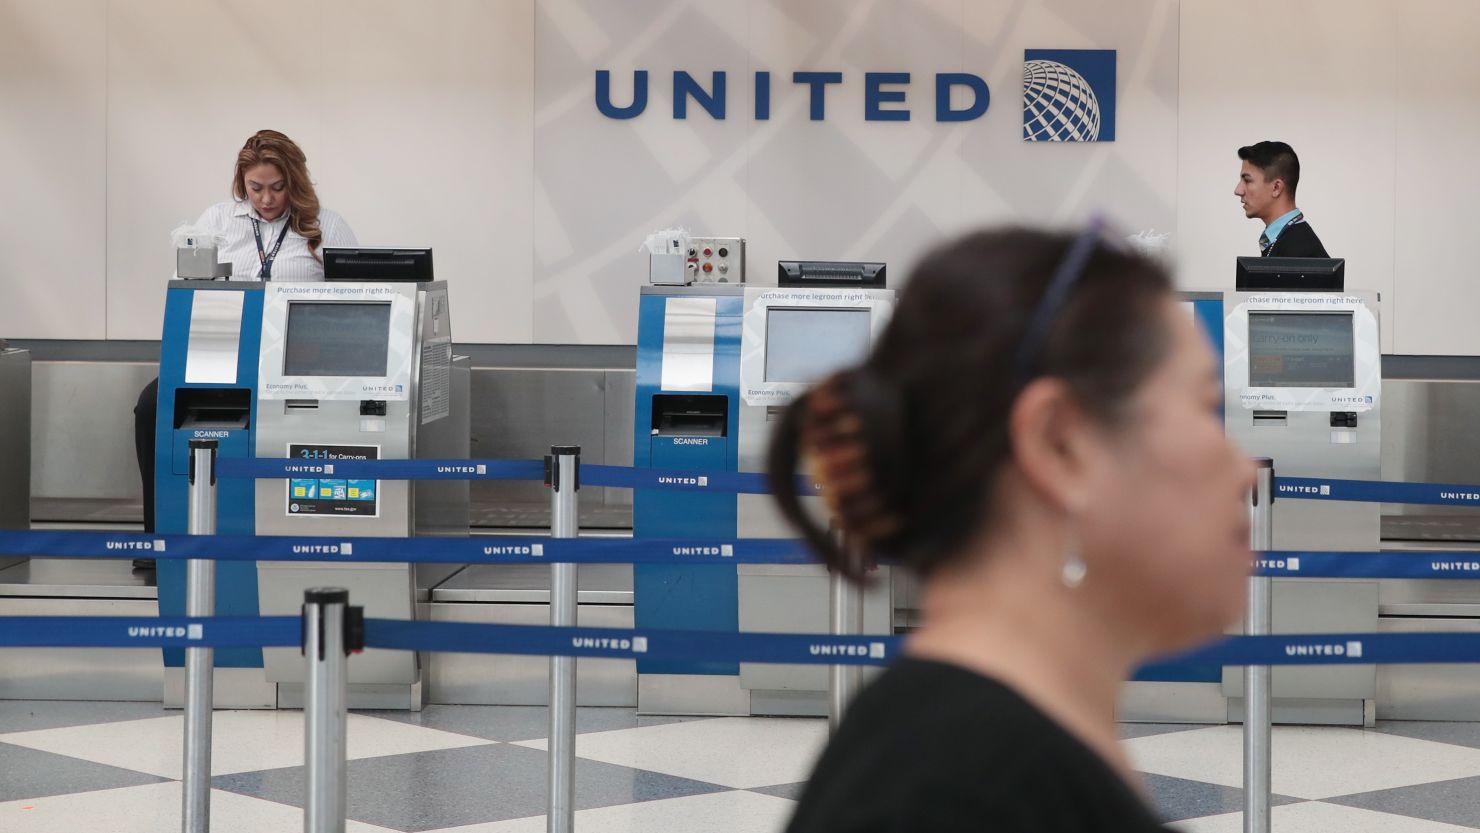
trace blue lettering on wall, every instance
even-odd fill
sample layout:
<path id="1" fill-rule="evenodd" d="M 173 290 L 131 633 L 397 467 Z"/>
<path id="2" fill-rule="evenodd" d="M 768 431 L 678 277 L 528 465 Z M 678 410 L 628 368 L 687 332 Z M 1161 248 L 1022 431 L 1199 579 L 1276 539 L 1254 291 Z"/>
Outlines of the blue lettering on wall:
<path id="1" fill-rule="evenodd" d="M 884 109 L 882 105 L 886 103 L 903 103 L 906 99 L 906 92 L 902 90 L 884 90 L 883 85 L 906 85 L 910 83 L 911 73 L 903 72 L 870 72 L 865 74 L 865 121 L 909 121 L 911 116 L 909 109 Z"/>
<path id="2" fill-rule="evenodd" d="M 804 84 L 810 86 L 810 120 L 817 121 L 823 120 L 825 116 L 825 88 L 827 84 L 835 84 L 843 82 L 843 74 L 839 72 L 828 72 L 798 71 L 793 73 L 793 81 L 797 84 Z"/>
<path id="3" fill-rule="evenodd" d="M 598 70 L 596 74 L 595 99 L 598 109 L 604 116 L 614 119 L 631 119 L 639 115 L 645 110 L 648 98 L 648 73 L 644 70 L 634 71 L 634 87 L 632 104 L 626 107 L 616 107 L 611 103 L 610 92 L 610 70 Z"/>
<path id="4" fill-rule="evenodd" d="M 712 92 L 706 92 L 702 87 L 688 72 L 680 70 L 674 72 L 673 95 L 673 117 L 678 120 L 687 119 L 687 101 L 691 96 L 714 119 L 721 120 L 725 119 L 726 101 L 726 73 L 722 71 L 712 72 Z"/>
<path id="5" fill-rule="evenodd" d="M 978 119 L 987 112 L 990 102 L 990 92 L 985 80 L 976 75 L 968 73 L 941 73 L 936 75 L 936 120 L 942 122 L 960 122 Z M 951 89 L 957 86 L 965 86 L 973 92 L 974 100 L 970 106 L 961 110 L 951 109 Z"/>
<path id="6" fill-rule="evenodd" d="M 961 71 L 935 74 L 935 119 L 939 122 L 963 122 L 978 119 L 988 111 L 991 96 L 987 83 L 981 76 Z M 907 88 L 913 78 L 910 72 L 866 72 L 864 76 L 864 120 L 869 121 L 911 121 L 913 112 L 906 106 Z M 687 71 L 677 69 L 673 74 L 673 119 L 687 120 L 690 98 L 716 121 L 727 118 L 727 72 L 711 71 L 708 88 Z M 620 120 L 634 119 L 645 111 L 649 98 L 649 71 L 634 69 L 632 101 L 624 106 L 614 105 L 611 95 L 611 70 L 597 70 L 595 76 L 595 102 L 600 113 L 608 118 Z M 793 84 L 807 89 L 810 121 L 823 121 L 826 117 L 827 86 L 844 83 L 844 73 L 837 71 L 797 71 L 792 74 Z M 771 71 L 755 71 L 754 76 L 754 119 L 762 122 L 771 118 Z M 954 88 L 963 88 L 970 93 L 970 102 L 958 109 L 952 107 L 951 99 Z"/>

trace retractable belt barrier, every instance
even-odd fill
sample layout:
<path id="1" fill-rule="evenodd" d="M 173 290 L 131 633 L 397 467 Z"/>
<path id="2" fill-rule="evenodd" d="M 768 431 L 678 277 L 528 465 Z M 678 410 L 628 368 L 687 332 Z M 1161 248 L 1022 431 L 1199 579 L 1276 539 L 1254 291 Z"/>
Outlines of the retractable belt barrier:
<path id="1" fill-rule="evenodd" d="M 898 657 L 904 637 L 648 630 L 430 622 L 366 618 L 364 647 L 396 650 L 601 658 L 829 665 L 885 665 Z M 3 617 L 0 629 L 0 647 L 126 647 L 130 648 L 195 647 L 302 647 L 302 621 L 299 617 Z M 1480 633 L 1238 635 L 1147 665 L 1142 672 L 1164 665 L 1311 665 L 1480 663 Z"/>
<path id="2" fill-rule="evenodd" d="M 542 481 L 545 476 L 544 462 L 540 460 L 347 460 L 318 461 L 282 458 L 246 458 L 223 456 L 216 460 L 216 474 L 222 478 L 251 479 L 283 479 L 327 475 L 350 478 L 394 480 L 493 480 Z"/>
<path id="3" fill-rule="evenodd" d="M 540 481 L 545 479 L 545 463 L 540 460 L 447 459 L 443 460 L 343 460 L 321 461 L 291 459 L 221 457 L 216 461 L 217 473 L 222 478 L 273 479 L 328 475 L 353 478 L 392 480 L 487 480 Z M 1367 481 L 1318 478 L 1280 477 L 1275 479 L 1275 497 L 1298 499 L 1480 507 L 1480 485 Z M 579 472 L 584 485 L 631 489 L 652 489 L 747 494 L 769 494 L 768 476 L 758 473 L 654 469 L 584 463 Z M 797 486 L 803 494 L 816 494 L 817 486 L 807 478 L 798 477 Z"/>
<path id="4" fill-rule="evenodd" d="M 0 531 L 0 555 L 82 558 L 135 558 L 145 553 L 157 559 L 195 559 L 225 561 L 300 561 L 342 563 L 596 564 L 682 564 L 713 563 L 797 565 L 816 562 L 806 543 L 795 539 L 684 539 L 552 538 L 545 536 L 492 536 L 463 539 L 435 537 L 398 539 L 392 538 L 218 535 L 204 536 L 106 532 L 43 531 Z M 1458 580 L 1480 579 L 1480 551 L 1443 551 L 1388 553 L 1329 551 L 1273 551 L 1256 553 L 1254 575 L 1285 578 L 1337 578 Z"/>
<path id="5" fill-rule="evenodd" d="M 157 559 L 354 562 L 519 564 L 542 563 L 683 563 L 806 564 L 816 561 L 804 542 L 791 539 L 680 540 L 676 539 L 554 538 L 543 536 L 491 536 L 461 539 L 433 537 L 395 538 L 220 535 L 204 536 L 98 532 L 47 531 L 0 531 L 0 554 L 84 558 L 134 558 L 144 554 Z"/>
<path id="6" fill-rule="evenodd" d="M 1367 481 L 1313 478 L 1277 477 L 1275 481 L 1275 497 L 1293 499 L 1368 502 L 1420 505 L 1480 506 L 1480 485 Z"/>
<path id="7" fill-rule="evenodd" d="M 222 457 L 216 461 L 216 473 L 223 478 L 254 479 L 282 479 L 328 475 L 339 477 L 390 480 L 487 480 L 540 481 L 545 480 L 545 463 L 540 460 L 346 460 L 318 461 L 281 458 L 244 458 Z M 653 469 L 584 463 L 579 470 L 582 485 L 632 489 L 656 489 L 746 494 L 770 494 L 768 476 L 757 473 Z M 796 487 L 802 494 L 816 494 L 816 484 L 799 476 Z"/>

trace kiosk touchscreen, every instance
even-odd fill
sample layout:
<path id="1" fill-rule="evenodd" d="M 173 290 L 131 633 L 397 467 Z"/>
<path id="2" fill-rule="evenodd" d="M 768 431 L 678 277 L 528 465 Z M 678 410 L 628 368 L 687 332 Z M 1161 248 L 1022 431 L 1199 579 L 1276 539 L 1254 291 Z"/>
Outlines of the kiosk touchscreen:
<path id="1" fill-rule="evenodd" d="M 1229 294 L 1225 338 L 1225 418 L 1228 432 L 1248 454 L 1273 459 L 1276 477 L 1381 480 L 1381 357 L 1376 294 L 1361 292 L 1238 292 Z M 1376 692 L 1373 666 L 1334 666 L 1317 668 L 1279 668 L 1274 671 L 1274 719 L 1283 722 L 1363 724 Z M 1371 632 L 1377 629 L 1378 583 L 1374 581 L 1316 581 L 1307 579 L 1274 581 L 1273 632 Z M 1376 551 L 1380 546 L 1380 505 L 1371 503 L 1278 499 L 1272 504 L 1275 550 Z M 1224 692 L 1230 699 L 1230 719 L 1241 714 L 1242 670 L 1228 668 L 1224 675 Z"/>

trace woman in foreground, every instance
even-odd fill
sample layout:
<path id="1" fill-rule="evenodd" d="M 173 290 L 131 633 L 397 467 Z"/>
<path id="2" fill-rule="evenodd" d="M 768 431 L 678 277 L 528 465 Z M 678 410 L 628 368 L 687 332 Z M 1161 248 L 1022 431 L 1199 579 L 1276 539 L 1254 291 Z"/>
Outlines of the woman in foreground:
<path id="1" fill-rule="evenodd" d="M 922 578 L 924 625 L 908 639 L 904 656 L 859 695 L 818 764 L 789 828 L 792 833 L 827 831 L 1160 831 L 1119 741 L 1114 713 L 1120 689 L 1140 662 L 1215 637 L 1240 617 L 1250 562 L 1247 507 L 1254 469 L 1222 432 L 1219 371 L 1206 337 L 1174 299 L 1168 274 L 1152 261 L 1105 245 L 1094 226 L 1078 237 L 1023 230 L 978 232 L 939 249 L 917 267 L 884 334 L 863 366 L 832 376 L 789 408 L 773 440 L 770 474 L 782 510 L 834 569 L 862 582 L 872 558 L 892 558 Z M 793 473 L 803 466 L 817 478 L 831 512 L 854 545 L 842 550 L 802 503 Z"/>

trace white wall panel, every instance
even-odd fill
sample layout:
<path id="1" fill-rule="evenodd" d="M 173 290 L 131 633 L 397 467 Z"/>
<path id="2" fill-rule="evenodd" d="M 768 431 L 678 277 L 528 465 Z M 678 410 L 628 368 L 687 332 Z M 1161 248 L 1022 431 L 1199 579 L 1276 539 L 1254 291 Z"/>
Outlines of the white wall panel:
<path id="1" fill-rule="evenodd" d="M 743 234 L 746 209 L 746 143 L 753 104 L 747 75 L 748 7 L 738 0 L 637 0 L 619 3 L 566 0 L 537 4 L 535 26 L 535 178 L 539 196 L 534 214 L 535 268 L 534 303 L 535 341 L 547 343 L 635 343 L 638 287 L 646 283 L 647 259 L 636 252 L 647 233 L 674 223 L 699 233 Z M 676 69 L 728 72 L 727 120 L 717 121 L 691 102 L 686 121 L 672 119 L 672 73 Z M 634 69 L 650 71 L 647 112 L 632 120 L 609 120 L 596 112 L 593 75 L 598 68 L 612 70 L 612 101 L 619 106 L 632 102 Z M 708 88 L 711 77 L 695 75 Z"/>
<path id="2" fill-rule="evenodd" d="M 984 61 L 966 62 L 961 3 L 931 1 L 856 3 L 843 0 L 807 3 L 759 2 L 754 5 L 768 11 L 751 37 L 752 63 L 773 70 L 772 119 L 755 125 L 749 144 L 747 236 L 751 239 L 748 270 L 752 280 L 774 284 L 777 260 L 870 260 L 887 262 L 891 284 L 898 285 L 911 262 L 961 220 L 962 182 L 957 150 L 969 131 L 968 123 L 940 123 L 935 120 L 935 76 L 937 72 L 983 71 Z M 870 71 L 911 73 L 903 102 L 885 104 L 885 110 L 909 109 L 909 121 L 865 121 L 865 74 Z M 794 71 L 842 71 L 843 83 L 827 87 L 825 121 L 810 121 L 810 88 L 791 82 Z M 1018 118 L 1010 109 L 990 109 L 986 117 Z"/>
<path id="3" fill-rule="evenodd" d="M 103 338 L 105 334 L 105 131 L 107 79 L 104 0 L 60 0 L 43 4 L 29 0 L 0 0 L 0 157 L 7 161 L 0 191 L 0 336 L 15 338 Z"/>
<path id="4" fill-rule="evenodd" d="M 1396 342 L 1391 352 L 1407 354 L 1480 355 L 1480 327 L 1476 327 L 1476 311 L 1480 309 L 1480 272 L 1475 263 L 1476 220 L 1473 204 L 1480 189 L 1480 162 L 1471 128 L 1480 129 L 1480 63 L 1475 46 L 1480 32 L 1480 5 L 1439 0 L 1416 0 L 1405 3 L 1396 34 L 1401 57 L 1398 69 L 1398 103 L 1396 163 L 1392 179 L 1396 193 L 1396 302 L 1385 310 L 1396 326 Z"/>
<path id="5" fill-rule="evenodd" d="M 165 283 L 173 272 L 174 254 L 169 232 L 182 222 L 193 222 L 208 205 L 228 199 L 236 155 L 247 136 L 264 127 L 283 131 L 302 146 L 316 180 L 325 152 L 322 127 L 325 95 L 323 45 L 324 18 L 322 0 L 263 0 L 249 4 L 206 2 L 198 0 L 112 0 L 108 20 L 109 88 L 108 129 L 108 338 L 157 340 L 161 328 Z M 354 218 L 332 187 L 320 188 L 321 203 Z"/>
<path id="6" fill-rule="evenodd" d="M 1397 4 L 1372 0 L 1312 0 L 1295 4 L 1272 0 L 1254 0 L 1239 4 L 1188 2 L 1182 4 L 1179 137 L 1180 141 L 1178 220 L 1181 282 L 1191 288 L 1232 288 L 1235 256 L 1257 254 L 1261 223 L 1245 219 L 1234 191 L 1240 170 L 1237 147 L 1273 138 L 1291 143 L 1301 158 L 1302 170 L 1297 200 L 1331 256 L 1347 258 L 1347 287 L 1383 292 L 1383 342 L 1388 352 L 1395 342 L 1394 307 L 1401 308 L 1408 288 L 1393 282 L 1394 255 L 1397 67 L 1402 59 L 1395 34 L 1401 18 Z M 1427 17 L 1429 26 L 1445 14 Z"/>
<path id="7" fill-rule="evenodd" d="M 532 339 L 533 67 L 533 0 L 452 0 L 429 4 L 390 0 L 325 0 L 325 18 L 336 22 L 321 33 L 324 78 L 322 154 L 313 169 L 324 190 L 335 195 L 335 207 L 347 218 L 363 245 L 432 246 L 437 277 L 448 281 L 455 312 L 454 331 L 461 342 L 527 343 Z"/>
<path id="8" fill-rule="evenodd" d="M 1017 222 L 1061 225 L 1082 223 L 1090 214 L 1101 213 L 1123 234 L 1152 229 L 1165 233 L 1176 231 L 1178 4 L 1175 0 L 1144 0 L 1116 4 L 1059 0 L 1053 3 L 966 4 L 967 67 L 986 76 L 993 93 L 992 108 L 984 118 L 970 124 L 959 151 L 959 171 L 967 184 L 963 221 L 968 226 Z M 1026 143 L 1022 139 L 1022 81 L 1024 50 L 1029 48 L 1118 49 L 1116 141 L 1093 144 Z"/>

